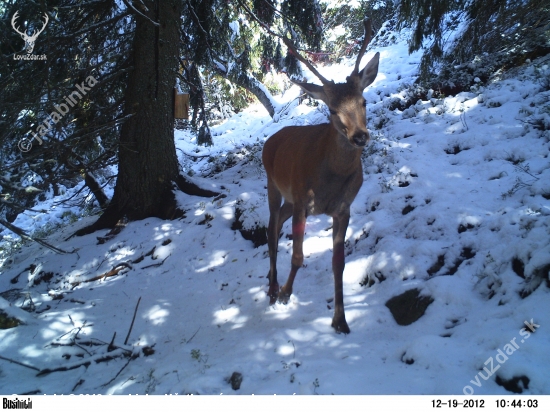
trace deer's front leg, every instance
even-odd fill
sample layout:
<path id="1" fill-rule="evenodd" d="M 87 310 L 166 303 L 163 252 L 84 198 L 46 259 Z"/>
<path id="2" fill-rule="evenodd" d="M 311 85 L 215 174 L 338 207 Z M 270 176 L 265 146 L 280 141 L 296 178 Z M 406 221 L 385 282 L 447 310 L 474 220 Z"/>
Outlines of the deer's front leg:
<path id="1" fill-rule="evenodd" d="M 294 205 L 292 220 L 293 246 L 293 252 L 291 262 L 291 269 L 286 284 L 280 289 L 278 300 L 282 303 L 287 304 L 292 292 L 293 283 L 298 270 L 303 264 L 303 243 L 306 221 L 306 215 L 305 208 L 301 207 L 298 205 Z"/>
<path id="2" fill-rule="evenodd" d="M 345 265 L 345 255 L 344 246 L 345 236 L 349 221 L 349 211 L 333 217 L 333 253 L 332 264 L 334 276 L 335 294 L 334 303 L 335 305 L 332 326 L 338 333 L 350 333 L 350 330 L 345 318 L 345 315 L 343 299 L 343 273 Z"/>
<path id="3" fill-rule="evenodd" d="M 277 299 L 279 291 L 279 285 L 277 279 L 277 270 L 276 268 L 278 243 L 280 227 L 279 216 L 282 197 L 279 191 L 273 182 L 268 178 L 268 199 L 270 215 L 267 234 L 270 263 L 270 269 L 268 274 L 269 286 L 267 294 L 270 299 L 270 304 L 274 304 Z"/>

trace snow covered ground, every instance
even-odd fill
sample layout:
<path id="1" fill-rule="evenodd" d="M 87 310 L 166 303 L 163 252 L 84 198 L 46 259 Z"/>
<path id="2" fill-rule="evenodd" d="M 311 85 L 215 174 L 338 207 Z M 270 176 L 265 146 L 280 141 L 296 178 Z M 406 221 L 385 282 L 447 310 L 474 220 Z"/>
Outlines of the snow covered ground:
<path id="1" fill-rule="evenodd" d="M 279 97 L 281 111 L 273 121 L 261 108 L 253 107 L 213 129 L 215 147 L 197 147 L 192 135 L 176 130 L 175 137 L 182 168 L 201 184 L 226 194 L 226 198 L 204 199 L 178 194 L 186 216 L 176 221 L 147 220 L 131 223 L 113 237 L 102 231 L 80 238 L 64 239 L 97 217 L 88 217 L 54 232 L 46 241 L 73 254 L 57 254 L 36 244 L 23 247 L 0 266 L 0 312 L 19 320 L 20 326 L 0 331 L 0 393 L 203 394 L 475 394 L 550 394 L 550 301 L 549 297 L 550 241 L 550 93 L 544 80 L 550 75 L 548 58 L 533 62 L 460 95 L 422 100 L 401 111 L 393 104 L 405 99 L 406 85 L 414 83 L 419 54 L 408 55 L 405 41 L 372 49 L 363 59 L 363 66 L 376 50 L 381 52 L 380 72 L 374 84 L 365 91 L 373 140 L 364 153 L 364 183 L 352 207 L 352 216 L 347 235 L 344 297 L 350 335 L 339 335 L 331 328 L 333 287 L 331 264 L 331 222 L 327 216 L 308 217 L 304 246 L 305 266 L 299 271 L 289 304 L 269 306 L 266 294 L 268 263 L 266 244 L 256 248 L 232 227 L 239 208 L 244 227 L 267 226 L 266 179 L 261 164 L 261 148 L 265 139 L 284 126 L 325 122 L 328 114 L 324 106 L 298 105 L 296 87 Z M 55 214 L 25 213 L 13 223 L 30 231 L 64 216 L 61 205 Z M 408 312 L 427 306 L 410 325 L 399 325 L 385 303 L 397 296 L 409 297 L 397 305 Z M 290 225 L 287 221 L 279 245 L 279 274 L 284 283 L 291 257 Z M 342 82 L 352 69 L 353 61 L 320 69 L 324 76 Z M 126 344 L 126 339 L 139 298 L 139 307 Z"/>

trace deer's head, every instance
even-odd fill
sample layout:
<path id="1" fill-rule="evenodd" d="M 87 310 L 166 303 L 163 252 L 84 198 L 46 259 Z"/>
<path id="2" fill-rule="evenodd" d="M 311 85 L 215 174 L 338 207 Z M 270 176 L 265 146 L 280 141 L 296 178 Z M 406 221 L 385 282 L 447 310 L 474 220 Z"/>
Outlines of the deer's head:
<path id="1" fill-rule="evenodd" d="M 347 79 L 345 83 L 326 82 L 322 86 L 309 83 L 296 83 L 313 98 L 321 100 L 328 106 L 331 118 L 331 122 L 337 131 L 343 136 L 347 138 L 351 145 L 359 148 L 365 146 L 368 142 L 370 137 L 366 127 L 366 101 L 363 95 L 363 90 L 373 82 L 377 76 L 379 63 L 379 53 L 377 53 L 369 62 L 361 72 L 354 71 Z"/>
<path id="2" fill-rule="evenodd" d="M 360 72 L 359 69 L 360 62 L 370 41 L 372 29 L 370 20 L 365 20 L 365 39 L 356 61 L 355 67 L 350 76 L 348 76 L 345 83 L 335 83 L 324 78 L 313 66 L 310 62 L 303 58 L 295 51 L 295 55 L 322 81 L 323 86 L 310 83 L 294 82 L 313 98 L 321 100 L 329 107 L 331 122 L 339 134 L 345 137 L 351 145 L 357 148 L 361 148 L 367 144 L 370 138 L 366 125 L 366 101 L 363 96 L 363 90 L 375 80 L 378 70 L 380 53 L 376 54 Z"/>
<path id="3" fill-rule="evenodd" d="M 44 22 L 42 28 L 39 30 L 33 29 L 32 33 L 28 33 L 28 30 L 22 31 L 16 26 L 16 21 L 18 17 L 18 10 L 12 17 L 11 23 L 13 28 L 22 38 L 25 42 L 25 49 L 28 54 L 31 54 L 33 51 L 36 39 L 42 32 L 45 28 L 49 20 L 48 14 L 44 13 Z"/>

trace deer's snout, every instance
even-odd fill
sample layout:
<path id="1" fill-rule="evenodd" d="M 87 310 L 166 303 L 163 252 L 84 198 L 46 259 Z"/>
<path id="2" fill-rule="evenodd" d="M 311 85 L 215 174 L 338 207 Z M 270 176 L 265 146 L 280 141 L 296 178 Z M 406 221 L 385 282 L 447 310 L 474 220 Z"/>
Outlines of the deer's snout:
<path id="1" fill-rule="evenodd" d="M 368 142 L 370 138 L 368 132 L 358 132 L 352 136 L 352 141 L 356 146 L 360 147 L 364 147 Z"/>

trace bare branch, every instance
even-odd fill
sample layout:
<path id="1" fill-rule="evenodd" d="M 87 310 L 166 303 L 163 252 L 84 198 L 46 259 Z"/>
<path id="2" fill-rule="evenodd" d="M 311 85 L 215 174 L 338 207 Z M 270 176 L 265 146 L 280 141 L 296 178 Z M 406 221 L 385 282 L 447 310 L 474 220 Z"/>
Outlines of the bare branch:
<path id="1" fill-rule="evenodd" d="M 128 333 L 124 342 L 124 345 L 127 345 L 128 340 L 130 336 L 131 332 L 133 328 L 134 323 L 137 312 L 141 299 L 141 297 L 140 296 L 137 302 L 133 316 L 133 317 Z"/>
<path id="2" fill-rule="evenodd" d="M 40 239 L 34 238 L 29 235 L 22 229 L 0 218 L 0 224 L 4 226 L 24 239 L 36 242 L 45 247 L 57 253 L 63 254 L 74 253 L 74 251 L 72 252 L 65 251 L 54 246 Z"/>
<path id="3" fill-rule="evenodd" d="M 125 0 L 122 1 L 137 14 L 144 18 L 148 20 L 154 25 L 158 27 L 160 27 L 160 25 L 159 23 L 154 21 L 150 18 L 135 8 L 129 1 Z"/>
<path id="4" fill-rule="evenodd" d="M 200 325 L 199 328 L 197 330 L 186 343 L 187 344 L 196 336 L 199 331 L 201 327 Z"/>
<path id="5" fill-rule="evenodd" d="M 11 359 L 0 355 L 0 359 L 5 360 L 12 363 L 32 369 L 38 371 L 40 371 L 40 369 L 36 367 Z"/>

